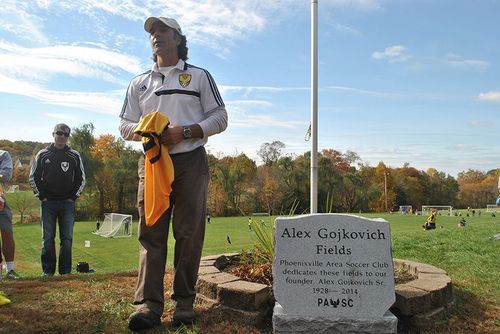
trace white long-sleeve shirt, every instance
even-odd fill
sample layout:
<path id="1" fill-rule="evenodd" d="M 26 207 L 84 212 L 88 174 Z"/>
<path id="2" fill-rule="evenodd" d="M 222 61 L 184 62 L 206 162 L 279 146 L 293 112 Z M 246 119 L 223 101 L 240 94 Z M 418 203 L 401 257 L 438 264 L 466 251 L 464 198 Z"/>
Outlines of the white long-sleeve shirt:
<path id="1" fill-rule="evenodd" d="M 168 116 L 172 126 L 185 126 L 193 124 L 199 124 L 203 131 L 204 137 L 187 139 L 175 145 L 168 146 L 171 154 L 189 152 L 207 143 L 209 136 L 219 133 L 225 130 L 227 126 L 227 113 L 222 99 L 215 83 L 209 72 L 201 68 L 196 67 L 179 60 L 177 64 L 164 75 L 155 63 L 153 69 L 134 78 L 128 88 L 126 97 L 120 117 L 121 118 L 119 128 L 122 138 L 126 140 L 132 140 L 135 127 L 143 116 L 154 111 L 158 111 Z"/>

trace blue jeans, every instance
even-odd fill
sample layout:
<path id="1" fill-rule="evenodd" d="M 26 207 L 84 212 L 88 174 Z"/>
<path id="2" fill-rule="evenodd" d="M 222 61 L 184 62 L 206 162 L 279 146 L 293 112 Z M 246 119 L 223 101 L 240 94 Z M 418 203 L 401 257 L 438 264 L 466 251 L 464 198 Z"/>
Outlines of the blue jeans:
<path id="1" fill-rule="evenodd" d="M 56 264 L 55 236 L 56 230 L 56 220 L 59 225 L 59 235 L 60 243 L 58 273 L 62 275 L 71 273 L 72 265 L 72 245 L 75 209 L 75 202 L 67 200 L 41 201 L 41 215 L 42 237 L 42 249 L 41 260 L 43 273 L 49 275 L 55 274 Z"/>

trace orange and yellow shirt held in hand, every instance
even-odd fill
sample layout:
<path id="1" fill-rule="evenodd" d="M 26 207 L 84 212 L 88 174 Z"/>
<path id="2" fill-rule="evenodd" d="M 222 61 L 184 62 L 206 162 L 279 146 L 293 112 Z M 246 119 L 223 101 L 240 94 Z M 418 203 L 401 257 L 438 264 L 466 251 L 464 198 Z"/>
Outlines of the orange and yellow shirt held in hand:
<path id="1" fill-rule="evenodd" d="M 161 144 L 161 135 L 164 129 L 168 126 L 169 122 L 168 117 L 159 112 L 152 112 L 142 118 L 133 132 L 142 136 L 142 140 L 145 157 L 144 196 L 144 202 L 145 220 L 146 226 L 150 226 L 154 225 L 170 206 L 170 194 L 172 190 L 172 183 L 174 179 L 174 167 L 167 146 Z"/>

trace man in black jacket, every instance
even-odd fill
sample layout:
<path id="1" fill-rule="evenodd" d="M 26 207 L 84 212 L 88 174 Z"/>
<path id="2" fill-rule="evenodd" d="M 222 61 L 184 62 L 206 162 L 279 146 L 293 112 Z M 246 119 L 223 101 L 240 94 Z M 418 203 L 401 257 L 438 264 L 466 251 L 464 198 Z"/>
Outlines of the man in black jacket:
<path id="1" fill-rule="evenodd" d="M 45 149 L 39 151 L 32 166 L 29 178 L 30 184 L 35 194 L 41 202 L 42 247 L 41 262 L 44 276 L 53 276 L 56 268 L 55 235 L 57 221 L 59 225 L 60 248 L 59 255 L 58 272 L 62 275 L 70 273 L 72 268 L 72 245 L 75 208 L 75 202 L 81 193 L 85 184 L 85 175 L 82 161 L 78 152 L 70 148 L 67 144 L 71 129 L 65 124 L 57 124 L 53 131 L 54 143 Z"/>

